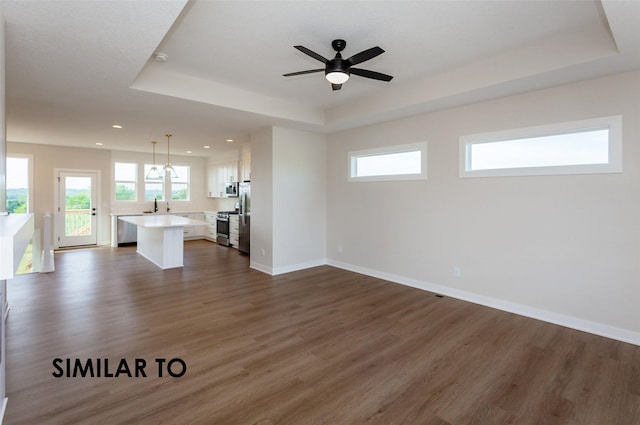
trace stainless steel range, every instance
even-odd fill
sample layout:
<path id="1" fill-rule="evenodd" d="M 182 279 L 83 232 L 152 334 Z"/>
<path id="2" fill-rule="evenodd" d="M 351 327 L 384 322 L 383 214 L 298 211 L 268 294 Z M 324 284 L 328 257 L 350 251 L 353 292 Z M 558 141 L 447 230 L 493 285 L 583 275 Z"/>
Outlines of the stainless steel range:
<path id="1" fill-rule="evenodd" d="M 230 237 L 229 212 L 223 211 L 217 212 L 217 217 L 216 221 L 217 227 L 216 242 L 221 245 L 226 246 L 230 246 Z"/>

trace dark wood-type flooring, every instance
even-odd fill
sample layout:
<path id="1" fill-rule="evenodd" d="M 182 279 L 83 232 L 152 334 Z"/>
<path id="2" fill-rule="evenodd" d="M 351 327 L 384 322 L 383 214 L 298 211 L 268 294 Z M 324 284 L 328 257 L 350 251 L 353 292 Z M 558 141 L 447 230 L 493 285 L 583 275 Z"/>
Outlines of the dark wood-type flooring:
<path id="1" fill-rule="evenodd" d="M 5 424 L 333 424 L 415 424 L 448 425 L 490 424 L 640 425 L 640 347 L 526 318 L 326 266 L 274 277 L 248 269 L 248 258 L 233 250 L 204 241 L 185 243 L 185 268 L 163 271 L 135 253 L 135 247 L 117 248 L 104 247 L 56 253 L 56 273 L 21 276 L 7 283 L 11 310 L 6 323 L 7 391 L 9 399 Z M 132 366 L 137 357 L 147 360 L 146 377 L 82 378 L 54 378 L 53 358 L 108 359 L 113 370 L 122 357 Z M 181 358 L 188 366 L 182 378 L 157 377 L 156 358 Z"/>

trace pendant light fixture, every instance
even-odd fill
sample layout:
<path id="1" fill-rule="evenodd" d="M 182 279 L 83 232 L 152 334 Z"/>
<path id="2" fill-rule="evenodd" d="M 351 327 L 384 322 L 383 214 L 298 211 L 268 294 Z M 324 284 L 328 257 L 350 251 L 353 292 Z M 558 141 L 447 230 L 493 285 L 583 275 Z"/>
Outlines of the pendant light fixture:
<path id="1" fill-rule="evenodd" d="M 149 170 L 145 177 L 146 180 L 157 180 L 162 179 L 162 174 L 156 165 L 155 152 L 155 146 L 157 143 L 157 141 L 151 141 L 153 148 L 153 159 L 152 166 Z"/>
<path id="2" fill-rule="evenodd" d="M 166 134 L 167 139 L 168 143 L 167 152 L 167 163 L 164 165 L 163 170 L 171 179 L 177 179 L 178 175 L 174 168 L 171 164 L 170 159 L 170 140 L 171 134 Z"/>

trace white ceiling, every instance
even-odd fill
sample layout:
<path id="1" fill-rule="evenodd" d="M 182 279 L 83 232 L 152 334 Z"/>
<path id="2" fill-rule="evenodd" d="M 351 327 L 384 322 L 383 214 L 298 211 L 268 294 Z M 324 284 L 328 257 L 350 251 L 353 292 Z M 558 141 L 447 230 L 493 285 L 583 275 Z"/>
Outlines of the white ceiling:
<path id="1" fill-rule="evenodd" d="M 629 1 L 335 1 L 2 1 L 6 25 L 6 80 L 7 140 L 14 141 L 147 152 L 151 140 L 165 141 L 164 133 L 172 132 L 172 148 L 179 154 L 190 148 L 194 155 L 209 156 L 233 146 L 224 140 L 231 137 L 238 143 L 248 142 L 251 131 L 264 126 L 280 125 L 322 132 L 330 132 L 417 113 L 623 71 L 640 68 L 640 1 Z M 281 74 L 322 67 L 321 63 L 292 48 L 300 44 L 330 59 L 334 55 L 330 42 L 337 37 L 347 40 L 344 58 L 377 45 L 387 52 L 358 66 L 395 76 L 389 84 L 354 76 L 338 91 L 332 91 L 322 73 L 285 78 Z M 169 55 L 165 63 L 152 60 L 156 51 Z M 124 126 L 120 131 L 110 128 L 115 122 Z"/>

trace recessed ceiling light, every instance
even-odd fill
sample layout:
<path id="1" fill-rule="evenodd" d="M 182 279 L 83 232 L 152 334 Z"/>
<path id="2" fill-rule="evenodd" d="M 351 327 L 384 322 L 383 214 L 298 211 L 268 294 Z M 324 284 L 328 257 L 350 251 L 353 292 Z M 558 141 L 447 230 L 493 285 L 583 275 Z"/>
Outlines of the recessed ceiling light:
<path id="1" fill-rule="evenodd" d="M 122 125 L 117 124 L 113 124 L 112 127 L 116 129 L 121 129 L 123 128 Z"/>
<path id="2" fill-rule="evenodd" d="M 190 150 L 184 151 L 188 154 L 191 154 L 193 152 Z"/>
<path id="3" fill-rule="evenodd" d="M 98 146 L 103 146 L 103 143 L 99 142 L 94 143 Z"/>
<path id="4" fill-rule="evenodd" d="M 204 149 L 208 149 L 211 147 L 208 145 L 204 145 L 203 147 Z"/>
<path id="5" fill-rule="evenodd" d="M 225 139 L 227 140 L 225 141 L 230 143 L 234 141 L 233 139 Z"/>

